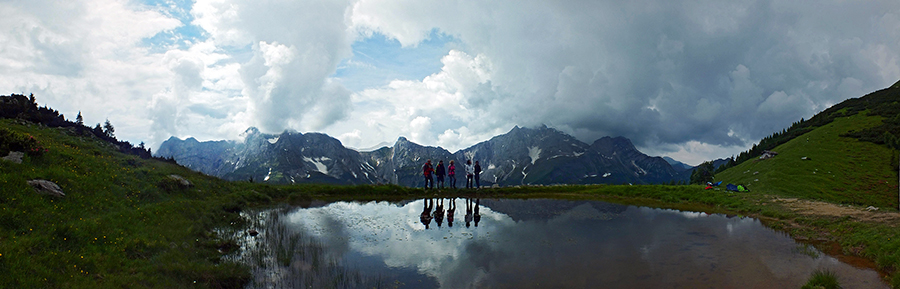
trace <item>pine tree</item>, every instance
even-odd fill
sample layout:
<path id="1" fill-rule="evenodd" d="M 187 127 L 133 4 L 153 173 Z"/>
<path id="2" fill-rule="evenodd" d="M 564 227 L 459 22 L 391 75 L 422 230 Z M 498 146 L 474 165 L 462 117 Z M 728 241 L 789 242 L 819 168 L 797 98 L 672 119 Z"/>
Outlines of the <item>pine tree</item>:
<path id="1" fill-rule="evenodd" d="M 77 116 L 76 119 L 76 130 L 79 135 L 81 135 L 82 134 L 84 125 L 83 118 L 80 111 L 79 111 Z"/>
<path id="2" fill-rule="evenodd" d="M 111 137 L 115 137 L 114 132 L 115 134 L 115 130 L 113 126 L 109 120 L 107 118 L 103 126 L 104 132 L 107 136 Z"/>

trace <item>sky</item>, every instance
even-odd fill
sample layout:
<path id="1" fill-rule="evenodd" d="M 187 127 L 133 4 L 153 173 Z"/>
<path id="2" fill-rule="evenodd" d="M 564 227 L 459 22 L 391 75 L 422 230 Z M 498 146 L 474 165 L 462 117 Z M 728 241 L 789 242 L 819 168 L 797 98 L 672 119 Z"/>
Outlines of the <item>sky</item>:
<path id="1" fill-rule="evenodd" d="M 154 149 L 171 136 L 202 140 L 239 139 L 250 126 L 265 132 L 324 132 L 339 139 L 346 147 L 367 148 L 384 143 L 392 144 L 401 136 L 422 145 L 441 146 L 453 152 L 510 131 L 514 126 L 533 127 L 545 124 L 590 143 L 603 136 L 627 136 L 645 154 L 670 157 L 694 165 L 706 160 L 737 155 L 760 139 L 842 101 L 890 86 L 900 78 L 900 1 L 777 1 L 609 1 L 345 0 L 153 0 L 135 1 L 113 0 L 0 0 L 0 94 L 34 94 L 39 104 L 51 106 L 72 120 L 80 111 L 88 125 L 110 120 L 119 138 L 134 143 L 144 142 Z"/>

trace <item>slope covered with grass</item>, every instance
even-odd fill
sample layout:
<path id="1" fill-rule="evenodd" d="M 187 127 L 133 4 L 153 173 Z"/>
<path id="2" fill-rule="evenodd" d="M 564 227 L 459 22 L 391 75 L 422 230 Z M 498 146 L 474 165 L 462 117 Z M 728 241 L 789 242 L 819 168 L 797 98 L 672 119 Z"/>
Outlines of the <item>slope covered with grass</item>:
<path id="1" fill-rule="evenodd" d="M 17 135 L 31 137 L 39 141 L 46 150 L 41 156 L 26 155 L 21 164 L 0 160 L 0 277 L 0 288 L 128 288 L 159 287 L 182 288 L 187 286 L 218 287 L 240 286 L 248 276 L 246 270 L 237 265 L 221 260 L 222 252 L 230 250 L 230 244 L 216 236 L 210 229 L 239 219 L 238 214 L 225 211 L 245 199 L 253 199 L 253 193 L 240 185 L 223 182 L 170 163 L 120 153 L 113 144 L 93 137 L 75 136 L 74 129 L 54 128 L 8 119 L 0 119 L 0 128 Z M 66 194 L 63 198 L 37 194 L 26 182 L 33 179 L 45 179 L 57 183 Z M 178 174 L 194 184 L 190 187 L 182 187 L 168 175 Z"/>
<path id="2" fill-rule="evenodd" d="M 897 175 L 893 168 L 896 164 L 896 152 L 883 145 L 862 141 L 855 138 L 840 136 L 852 131 L 858 131 L 878 126 L 884 118 L 880 116 L 869 116 L 864 112 L 850 116 L 835 118 L 832 122 L 816 128 L 773 149 L 778 155 L 773 158 L 764 160 L 756 159 L 749 160 L 715 175 L 715 179 L 725 183 L 744 184 L 750 189 L 757 192 L 784 196 L 826 201 L 836 203 L 887 208 L 897 208 L 898 203 L 897 188 Z"/>

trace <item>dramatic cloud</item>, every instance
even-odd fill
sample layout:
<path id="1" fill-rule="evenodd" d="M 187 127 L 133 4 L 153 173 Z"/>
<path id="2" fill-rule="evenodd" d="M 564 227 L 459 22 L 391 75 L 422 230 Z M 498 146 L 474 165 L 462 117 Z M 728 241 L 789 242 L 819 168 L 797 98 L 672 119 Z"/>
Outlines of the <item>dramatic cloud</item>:
<path id="1" fill-rule="evenodd" d="M 646 150 L 664 153 L 680 151 L 695 164 L 707 155 L 689 155 L 684 148 L 709 146 L 728 149 L 732 155 L 760 138 L 845 99 L 888 86 L 900 78 L 898 55 L 886 51 L 897 50 L 900 39 L 897 32 L 900 4 L 889 1 L 860 3 L 785 1 L 755 1 L 732 3 L 717 1 L 686 2 L 619 1 L 557 2 L 537 1 L 458 1 L 451 3 L 428 4 L 417 1 L 360 1 L 354 5 L 352 18 L 354 25 L 394 37 L 407 47 L 422 41 L 432 28 L 457 37 L 470 48 L 467 53 L 477 55 L 492 66 L 482 82 L 455 87 L 478 122 L 503 127 L 544 123 L 563 129 L 587 141 L 606 135 L 624 135 Z M 445 130 L 434 129 L 436 135 Z"/>
<path id="2" fill-rule="evenodd" d="M 154 0 L 152 5 L 113 0 L 85 1 L 7 1 L 0 4 L 0 91 L 35 94 L 39 100 L 71 116 L 82 110 L 88 124 L 111 119 L 121 137 L 133 142 L 146 141 L 154 147 L 170 136 L 210 139 L 236 138 L 250 125 L 270 133 L 288 129 L 323 132 L 339 137 L 348 146 L 367 147 L 403 136 L 426 145 L 439 145 L 456 151 L 514 127 L 548 124 L 588 142 L 605 135 L 629 137 L 646 153 L 671 156 L 692 164 L 737 153 L 763 137 L 845 99 L 886 87 L 900 79 L 900 2 L 894 1 L 473 1 L 346 0 L 342 1 Z"/>

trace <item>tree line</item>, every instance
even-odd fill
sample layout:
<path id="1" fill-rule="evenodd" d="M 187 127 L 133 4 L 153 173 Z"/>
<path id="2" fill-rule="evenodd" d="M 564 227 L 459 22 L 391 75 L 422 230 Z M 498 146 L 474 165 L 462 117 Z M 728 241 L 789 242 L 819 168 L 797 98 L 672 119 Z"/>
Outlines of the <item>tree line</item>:
<path id="1" fill-rule="evenodd" d="M 127 141 L 120 141 L 115 136 L 115 128 L 111 122 L 107 119 L 102 125 L 98 123 L 93 127 L 89 127 L 84 124 L 82 114 L 79 112 L 74 122 L 66 119 L 65 116 L 47 106 L 39 107 L 33 94 L 27 96 L 20 94 L 13 94 L 9 95 L 0 95 L 0 118 L 12 119 L 16 119 L 39 124 L 53 128 L 73 128 L 76 134 L 82 136 L 92 136 L 112 144 L 116 146 L 120 152 L 137 156 L 146 159 L 153 158 L 174 163 L 173 159 L 158 158 L 153 156 L 150 148 L 146 147 L 142 141 L 139 145 L 134 145 Z"/>

